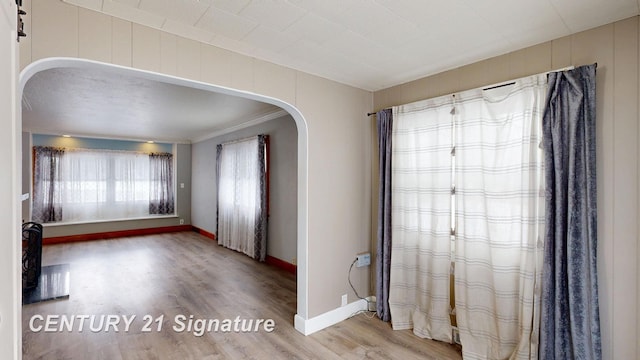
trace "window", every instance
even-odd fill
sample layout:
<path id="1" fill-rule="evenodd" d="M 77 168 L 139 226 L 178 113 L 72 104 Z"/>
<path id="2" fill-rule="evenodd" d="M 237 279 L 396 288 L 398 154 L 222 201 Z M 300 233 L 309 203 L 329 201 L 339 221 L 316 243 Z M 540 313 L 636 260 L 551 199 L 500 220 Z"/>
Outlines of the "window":
<path id="1" fill-rule="evenodd" d="M 173 154 L 150 154 L 128 151 L 81 149 L 65 149 L 35 146 L 34 151 L 34 179 L 33 220 L 37 222 L 81 222 L 86 221 L 137 218 L 153 215 L 174 213 L 173 178 Z M 159 166 L 162 170 L 156 171 Z"/>
<path id="2" fill-rule="evenodd" d="M 259 135 L 254 137 L 217 145 L 217 157 L 218 203 L 217 236 L 219 244 L 237 251 L 242 252 L 260 261 L 264 261 L 266 254 L 268 200 L 267 196 L 268 180 L 267 164 L 268 152 L 268 135 Z"/>

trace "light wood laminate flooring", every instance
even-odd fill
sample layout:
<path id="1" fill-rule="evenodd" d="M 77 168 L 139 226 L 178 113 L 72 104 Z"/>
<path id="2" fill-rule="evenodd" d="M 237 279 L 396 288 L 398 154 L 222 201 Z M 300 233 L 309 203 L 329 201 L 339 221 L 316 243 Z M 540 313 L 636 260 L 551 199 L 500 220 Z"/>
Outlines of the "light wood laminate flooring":
<path id="1" fill-rule="evenodd" d="M 459 349 L 452 345 L 418 338 L 409 331 L 393 331 L 389 324 L 362 314 L 306 337 L 294 329 L 293 320 L 296 310 L 296 280 L 294 275 L 272 266 L 257 262 L 244 255 L 221 247 L 209 239 L 194 232 L 175 233 L 45 246 L 43 250 L 43 265 L 70 263 L 70 299 L 24 305 L 22 311 L 23 359 L 34 359 L 288 359 L 461 359 Z M 171 328 L 180 324 L 174 320 L 177 315 L 202 319 L 274 319 L 275 331 L 241 332 L 207 332 L 200 337 L 189 331 L 177 332 Z M 121 320 L 116 333 L 114 327 L 94 332 L 90 330 L 90 323 L 98 330 L 99 321 L 85 322 L 83 331 L 78 331 L 78 318 L 72 330 L 45 332 L 47 317 L 93 315 L 135 316 L 127 333 Z M 155 319 L 163 315 L 160 331 L 157 322 L 152 322 L 149 332 L 142 332 L 145 314 Z M 49 324 L 49 330 L 60 328 Z"/>

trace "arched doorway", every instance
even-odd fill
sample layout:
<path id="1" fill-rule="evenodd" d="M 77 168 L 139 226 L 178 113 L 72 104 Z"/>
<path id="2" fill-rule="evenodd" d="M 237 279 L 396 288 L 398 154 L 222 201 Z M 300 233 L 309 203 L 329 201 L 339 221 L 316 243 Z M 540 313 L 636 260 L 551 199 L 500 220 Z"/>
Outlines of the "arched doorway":
<path id="1" fill-rule="evenodd" d="M 39 73 L 51 69 L 81 69 L 85 71 L 95 70 L 100 71 L 107 70 L 122 76 L 160 83 L 169 86 L 173 85 L 218 94 L 227 97 L 235 97 L 246 100 L 270 104 L 283 110 L 291 116 L 295 122 L 297 129 L 297 221 L 297 311 L 296 318 L 308 319 L 308 288 L 307 284 L 308 274 L 307 266 L 308 232 L 308 204 L 307 200 L 308 188 L 308 137 L 306 121 L 300 112 L 292 105 L 278 99 L 254 93 L 232 89 L 211 84 L 141 70 L 76 58 L 49 58 L 34 62 L 25 68 L 20 75 L 19 88 L 19 95 L 22 95 L 28 81 Z M 18 118 L 18 128 L 22 128 L 22 119 Z M 19 300 L 20 294 L 16 294 Z"/>

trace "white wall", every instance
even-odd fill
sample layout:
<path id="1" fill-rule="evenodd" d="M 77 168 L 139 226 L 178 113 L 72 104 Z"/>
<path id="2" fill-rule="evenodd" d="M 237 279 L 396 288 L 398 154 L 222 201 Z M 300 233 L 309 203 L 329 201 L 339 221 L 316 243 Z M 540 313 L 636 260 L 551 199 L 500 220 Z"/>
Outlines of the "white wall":
<path id="1" fill-rule="evenodd" d="M 216 211 L 217 193 L 216 170 L 216 148 L 218 144 L 261 134 L 267 134 L 270 138 L 270 214 L 268 224 L 267 254 L 284 261 L 295 264 L 297 254 L 297 131 L 294 120 L 288 115 L 283 117 L 197 143 L 192 145 L 192 167 L 193 171 L 192 180 L 192 224 L 199 228 L 215 234 L 216 230 Z"/>
<path id="2" fill-rule="evenodd" d="M 598 227 L 598 271 L 601 325 L 604 359 L 640 359 L 640 317 L 639 276 L 640 248 L 638 244 L 640 217 L 638 206 L 640 199 L 639 165 L 640 159 L 640 115 L 638 107 L 640 93 L 639 28 L 639 16 L 627 19 L 463 67 L 374 93 L 374 107 L 378 109 L 428 98 L 561 68 L 571 65 L 578 66 L 597 62 L 597 137 Z"/>
<path id="3" fill-rule="evenodd" d="M 20 62 L 23 67 L 36 60 L 56 56 L 80 57 L 154 71 L 267 96 L 281 100 L 297 108 L 304 118 L 307 136 L 305 158 L 308 167 L 304 177 L 309 179 L 305 196 L 308 212 L 298 230 L 308 242 L 308 247 L 299 247 L 298 266 L 307 270 L 298 276 L 299 290 L 305 293 L 298 299 L 298 314 L 305 319 L 322 314 L 340 306 L 342 294 L 352 293 L 345 281 L 349 265 L 357 253 L 370 249 L 371 227 L 370 218 L 371 124 L 365 115 L 372 107 L 372 93 L 315 76 L 186 39 L 57 1 L 47 0 L 26 1 L 28 41 L 21 44 Z M 359 271 L 351 278 L 363 295 L 369 287 L 369 278 L 366 271 Z M 307 264 L 303 268 L 300 252 L 307 258 Z"/>

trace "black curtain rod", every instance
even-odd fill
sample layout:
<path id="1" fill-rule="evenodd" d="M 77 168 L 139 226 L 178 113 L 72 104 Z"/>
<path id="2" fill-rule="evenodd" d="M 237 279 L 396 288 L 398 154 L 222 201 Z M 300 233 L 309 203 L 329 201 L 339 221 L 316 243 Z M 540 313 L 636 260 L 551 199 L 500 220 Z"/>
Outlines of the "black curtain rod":
<path id="1" fill-rule="evenodd" d="M 376 112 L 371 112 L 367 113 L 367 115 L 368 117 L 372 115 L 376 115 L 378 113 Z M 391 108 L 386 108 L 384 109 L 380 109 L 383 110 L 388 110 Z"/>
<path id="2" fill-rule="evenodd" d="M 513 85 L 516 83 L 514 82 L 510 82 L 499 85 L 493 86 L 481 89 L 484 91 L 495 89 L 507 86 Z"/>

